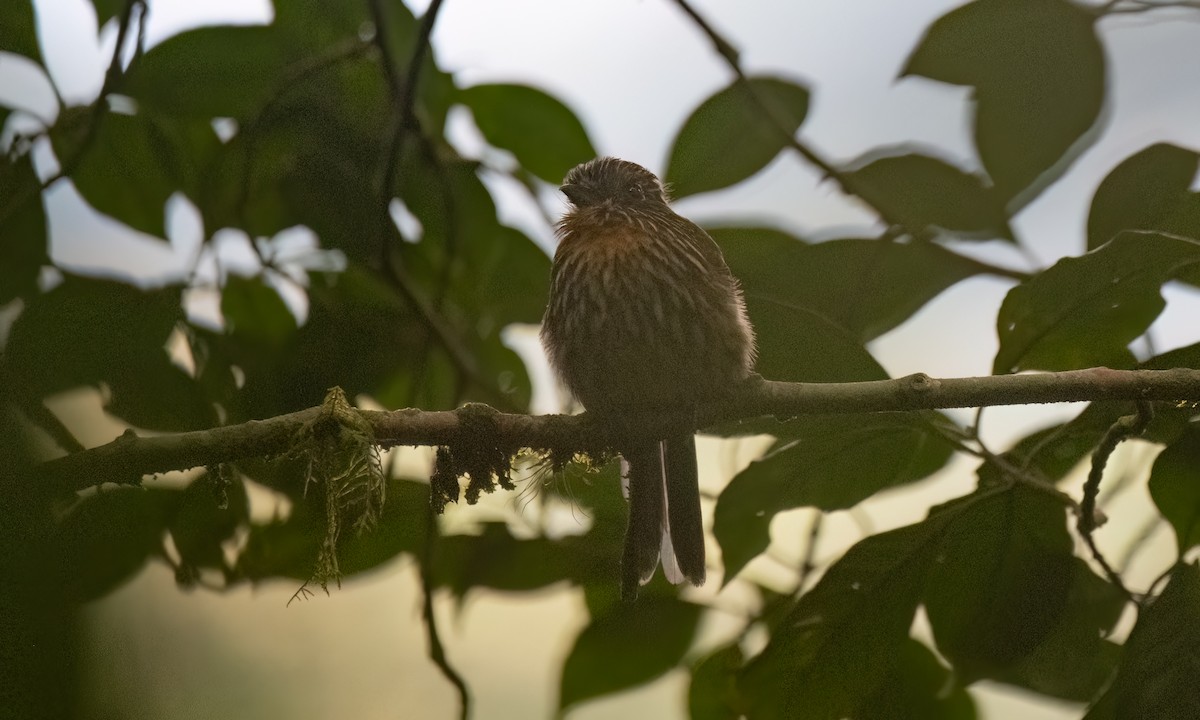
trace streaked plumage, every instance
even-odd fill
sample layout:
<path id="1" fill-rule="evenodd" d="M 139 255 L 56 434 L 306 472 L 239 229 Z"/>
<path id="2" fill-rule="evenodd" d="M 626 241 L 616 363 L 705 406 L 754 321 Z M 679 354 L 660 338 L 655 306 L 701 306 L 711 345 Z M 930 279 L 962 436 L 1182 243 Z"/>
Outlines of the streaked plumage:
<path id="1" fill-rule="evenodd" d="M 687 413 L 697 403 L 721 397 L 750 374 L 754 356 L 753 336 L 739 287 L 714 241 L 698 226 L 672 211 L 660 180 L 637 164 L 613 158 L 600 158 L 574 168 L 561 186 L 573 206 L 558 225 L 559 244 L 554 260 L 549 301 L 541 333 L 550 361 L 568 387 L 589 411 L 617 420 L 655 412 Z M 704 583 L 704 539 L 700 514 L 694 436 L 684 435 L 619 448 L 628 464 L 630 512 L 623 562 L 623 594 L 629 597 L 652 576 L 661 553 L 669 580 Z"/>

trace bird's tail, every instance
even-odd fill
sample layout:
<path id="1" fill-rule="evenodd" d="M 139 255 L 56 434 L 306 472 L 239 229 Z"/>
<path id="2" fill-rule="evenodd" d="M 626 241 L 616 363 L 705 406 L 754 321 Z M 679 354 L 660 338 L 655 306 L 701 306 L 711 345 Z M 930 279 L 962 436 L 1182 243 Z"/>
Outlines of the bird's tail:
<path id="1" fill-rule="evenodd" d="M 687 580 L 698 586 L 705 581 L 705 554 L 694 437 L 689 434 L 676 436 L 629 450 L 624 453 L 626 461 L 623 477 L 630 508 L 622 565 L 622 596 L 629 600 L 637 596 L 638 587 L 651 579 L 661 557 L 665 575 L 670 582 L 677 584 Z"/>

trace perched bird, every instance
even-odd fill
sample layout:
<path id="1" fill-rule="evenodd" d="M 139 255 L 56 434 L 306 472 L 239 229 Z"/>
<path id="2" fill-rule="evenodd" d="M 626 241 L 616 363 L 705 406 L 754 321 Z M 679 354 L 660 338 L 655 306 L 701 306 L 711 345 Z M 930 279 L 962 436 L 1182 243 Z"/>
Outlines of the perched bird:
<path id="1" fill-rule="evenodd" d="M 721 398 L 751 374 L 754 360 L 754 338 L 739 285 L 728 268 L 718 246 L 705 231 L 670 208 L 665 187 L 654 174 L 632 162 L 604 156 L 578 166 L 568 173 L 561 188 L 572 206 L 557 226 L 559 242 L 553 264 L 548 305 L 540 334 L 551 363 L 567 387 L 589 412 L 621 424 L 651 413 L 687 417 L 698 403 Z M 704 583 L 706 571 L 694 434 L 688 432 L 664 438 L 647 437 L 617 448 L 623 456 L 630 509 L 622 562 L 622 595 L 636 598 L 638 587 L 651 579 L 661 556 L 666 577 L 672 582 Z"/>

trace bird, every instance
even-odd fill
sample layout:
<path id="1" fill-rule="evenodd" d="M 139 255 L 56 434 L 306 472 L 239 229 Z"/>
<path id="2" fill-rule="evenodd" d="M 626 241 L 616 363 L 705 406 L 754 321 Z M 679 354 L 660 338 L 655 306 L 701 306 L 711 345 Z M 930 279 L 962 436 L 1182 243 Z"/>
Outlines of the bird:
<path id="1" fill-rule="evenodd" d="M 696 405 L 725 398 L 754 373 L 755 339 L 740 284 L 732 274 L 718 245 L 701 227 L 673 211 L 666 188 L 656 175 L 634 162 L 603 156 L 570 169 L 560 188 L 570 205 L 556 227 L 558 243 L 552 264 L 548 302 L 539 334 L 549 362 L 567 388 L 590 414 L 628 428 L 646 416 L 694 417 Z M 664 574 L 672 584 L 704 584 L 706 567 L 694 432 L 690 428 L 661 437 L 643 436 L 625 440 L 619 448 L 629 512 L 621 564 L 621 597 L 635 600 L 639 587 L 651 579 L 661 558 Z"/>

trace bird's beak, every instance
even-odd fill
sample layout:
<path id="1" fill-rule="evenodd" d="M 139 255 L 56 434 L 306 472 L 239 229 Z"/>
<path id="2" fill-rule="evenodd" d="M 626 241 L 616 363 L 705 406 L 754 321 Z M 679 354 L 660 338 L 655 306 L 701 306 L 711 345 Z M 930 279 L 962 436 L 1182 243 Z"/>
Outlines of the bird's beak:
<path id="1" fill-rule="evenodd" d="M 586 186 L 573 183 L 566 183 L 559 187 L 571 203 L 577 207 L 582 207 L 591 204 L 594 199 L 592 194 Z"/>

